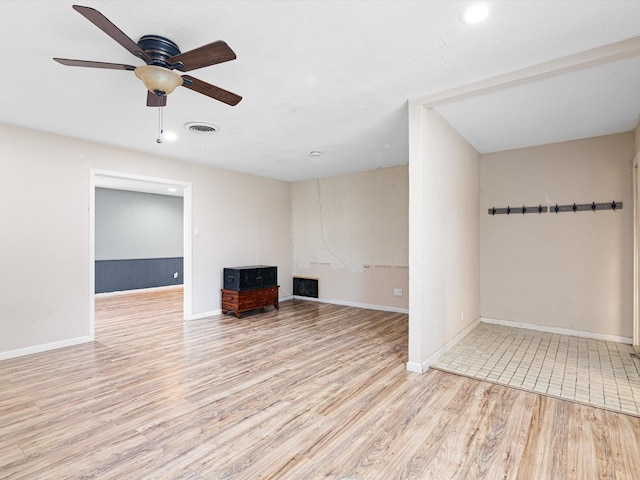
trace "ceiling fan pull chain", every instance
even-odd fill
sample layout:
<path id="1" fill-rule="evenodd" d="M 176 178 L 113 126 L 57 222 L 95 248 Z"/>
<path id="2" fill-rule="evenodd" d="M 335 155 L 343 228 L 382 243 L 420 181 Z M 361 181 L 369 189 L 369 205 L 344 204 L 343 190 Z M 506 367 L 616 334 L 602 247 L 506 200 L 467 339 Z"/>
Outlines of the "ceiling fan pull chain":
<path id="1" fill-rule="evenodd" d="M 163 108 L 165 107 L 158 107 L 158 136 L 156 140 L 159 144 L 163 142 Z"/>

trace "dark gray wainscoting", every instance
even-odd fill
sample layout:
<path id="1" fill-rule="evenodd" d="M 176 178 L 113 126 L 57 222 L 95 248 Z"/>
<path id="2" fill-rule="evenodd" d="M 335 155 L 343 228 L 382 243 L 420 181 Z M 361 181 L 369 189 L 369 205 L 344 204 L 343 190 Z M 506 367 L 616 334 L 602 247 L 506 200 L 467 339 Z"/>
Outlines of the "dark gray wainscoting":
<path id="1" fill-rule="evenodd" d="M 171 258 L 135 259 L 115 260 L 96 260 L 95 265 L 95 293 L 102 293 L 183 284 L 183 257 L 173 257 Z M 177 271 L 177 278 L 173 277 Z"/>

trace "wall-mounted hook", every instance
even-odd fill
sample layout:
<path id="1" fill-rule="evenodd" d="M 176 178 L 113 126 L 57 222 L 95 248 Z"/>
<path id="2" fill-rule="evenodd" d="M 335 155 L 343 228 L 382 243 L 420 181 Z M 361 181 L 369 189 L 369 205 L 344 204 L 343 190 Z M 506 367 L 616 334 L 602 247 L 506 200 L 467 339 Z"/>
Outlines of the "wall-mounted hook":
<path id="1" fill-rule="evenodd" d="M 496 212 L 496 208 L 494 206 L 491 211 L 491 214 L 495 216 Z"/>
<path id="2" fill-rule="evenodd" d="M 614 201 L 611 203 L 611 207 L 613 211 L 615 211 L 617 207 L 616 201 Z"/>
<path id="3" fill-rule="evenodd" d="M 595 202 L 592 202 L 591 208 L 593 212 L 595 212 L 597 207 L 596 206 Z"/>
<path id="4" fill-rule="evenodd" d="M 543 210 L 542 206 L 540 205 L 542 204 L 539 204 L 538 211 L 539 214 L 541 214 Z"/>
<path id="5" fill-rule="evenodd" d="M 526 206 L 523 205 L 522 208 L 522 214 L 524 215 L 526 212 Z"/>
<path id="6" fill-rule="evenodd" d="M 559 207 L 557 203 L 554 208 L 555 213 L 558 213 L 559 211 Z"/>
<path id="7" fill-rule="evenodd" d="M 572 209 L 574 213 L 577 211 L 577 206 L 575 202 L 572 206 Z"/>
<path id="8" fill-rule="evenodd" d="M 511 213 L 511 209 L 509 205 L 507 208 L 507 215 L 509 215 Z"/>

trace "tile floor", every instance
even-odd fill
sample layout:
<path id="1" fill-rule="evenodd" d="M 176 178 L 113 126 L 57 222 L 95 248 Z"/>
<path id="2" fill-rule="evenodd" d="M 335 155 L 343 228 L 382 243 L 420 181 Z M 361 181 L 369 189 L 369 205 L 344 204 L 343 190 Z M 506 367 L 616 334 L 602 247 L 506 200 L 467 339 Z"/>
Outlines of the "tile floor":
<path id="1" fill-rule="evenodd" d="M 517 388 L 636 416 L 640 416 L 640 359 L 631 345 L 529 330 L 485 323 L 481 323 L 430 367 L 450 372 Z"/>

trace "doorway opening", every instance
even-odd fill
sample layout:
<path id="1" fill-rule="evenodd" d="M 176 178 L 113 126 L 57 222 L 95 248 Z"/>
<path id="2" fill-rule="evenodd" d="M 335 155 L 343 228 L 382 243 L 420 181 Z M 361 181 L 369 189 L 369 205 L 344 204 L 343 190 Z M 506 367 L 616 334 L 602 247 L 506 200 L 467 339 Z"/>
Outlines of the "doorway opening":
<path id="1" fill-rule="evenodd" d="M 110 171 L 90 169 L 90 206 L 89 210 L 90 242 L 89 248 L 90 256 L 89 262 L 90 308 L 89 316 L 90 320 L 90 337 L 95 340 L 95 309 L 96 269 L 96 188 L 107 188 L 165 195 L 183 196 L 182 228 L 183 242 L 183 320 L 189 320 L 192 315 L 192 260 L 191 229 L 192 196 L 191 183 L 161 178 L 150 177 Z"/>

